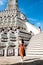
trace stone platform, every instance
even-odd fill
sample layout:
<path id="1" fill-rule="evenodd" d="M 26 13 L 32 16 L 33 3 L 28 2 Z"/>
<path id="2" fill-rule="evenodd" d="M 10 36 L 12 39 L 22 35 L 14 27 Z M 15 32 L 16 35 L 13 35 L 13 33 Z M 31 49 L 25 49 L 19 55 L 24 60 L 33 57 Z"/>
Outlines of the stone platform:
<path id="1" fill-rule="evenodd" d="M 21 57 L 19 56 L 10 56 L 8 57 L 0 57 L 0 65 L 15 65 L 19 63 L 22 63 L 21 61 Z M 38 56 L 40 57 L 36 56 L 25 56 L 24 58 L 24 62 L 23 63 L 28 63 L 33 62 L 38 60 L 42 60 L 43 62 L 43 57 Z M 22 64 L 20 64 L 20 65 L 21 65 Z"/>

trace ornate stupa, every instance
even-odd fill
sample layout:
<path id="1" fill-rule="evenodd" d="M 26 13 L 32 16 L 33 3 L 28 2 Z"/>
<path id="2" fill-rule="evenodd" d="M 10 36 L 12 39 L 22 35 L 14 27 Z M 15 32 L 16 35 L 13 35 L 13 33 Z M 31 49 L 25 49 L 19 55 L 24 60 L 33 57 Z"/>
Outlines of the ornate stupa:
<path id="1" fill-rule="evenodd" d="M 25 40 L 24 41 L 24 45 L 27 46 L 32 35 L 29 33 L 28 32 L 26 24 L 27 21 L 25 15 L 20 12 L 18 8 L 18 0 L 8 0 L 7 9 L 6 7 L 5 11 L 0 12 L 0 56 L 18 56 L 18 50 L 19 52 L 18 48 L 19 50 L 19 44 L 18 40 L 21 39 Z"/>

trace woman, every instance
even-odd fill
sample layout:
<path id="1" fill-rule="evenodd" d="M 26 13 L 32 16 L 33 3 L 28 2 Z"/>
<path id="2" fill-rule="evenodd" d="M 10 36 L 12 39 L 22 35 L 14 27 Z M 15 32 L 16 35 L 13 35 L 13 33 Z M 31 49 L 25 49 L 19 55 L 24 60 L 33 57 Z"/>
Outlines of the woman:
<path id="1" fill-rule="evenodd" d="M 25 54 L 24 43 L 23 39 L 20 39 L 19 42 L 20 46 L 19 47 L 19 55 L 21 56 L 21 60 L 23 63 L 23 58 Z"/>

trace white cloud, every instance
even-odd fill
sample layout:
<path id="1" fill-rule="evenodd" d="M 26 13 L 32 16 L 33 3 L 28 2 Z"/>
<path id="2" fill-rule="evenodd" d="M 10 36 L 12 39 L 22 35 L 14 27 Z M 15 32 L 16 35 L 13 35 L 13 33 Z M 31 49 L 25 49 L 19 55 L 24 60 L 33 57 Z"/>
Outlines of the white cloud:
<path id="1" fill-rule="evenodd" d="M 37 19 L 31 18 L 26 18 L 29 20 L 33 21 L 37 21 Z"/>
<path id="2" fill-rule="evenodd" d="M 38 21 L 37 26 L 40 26 L 42 24 L 39 22 Z"/>
<path id="3" fill-rule="evenodd" d="M 38 22 L 36 23 L 38 27 L 39 25 L 40 27 L 41 23 L 37 21 L 39 20 L 33 18 L 28 18 L 28 20 L 34 21 Z"/>
<path id="4" fill-rule="evenodd" d="M 32 18 L 26 18 L 31 21 L 36 22 L 35 26 L 36 25 L 37 26 L 41 26 L 41 22 L 40 24 L 39 20 Z"/>
<path id="5" fill-rule="evenodd" d="M 0 0 L 0 6 L 3 5 L 4 1 L 2 0 Z"/>

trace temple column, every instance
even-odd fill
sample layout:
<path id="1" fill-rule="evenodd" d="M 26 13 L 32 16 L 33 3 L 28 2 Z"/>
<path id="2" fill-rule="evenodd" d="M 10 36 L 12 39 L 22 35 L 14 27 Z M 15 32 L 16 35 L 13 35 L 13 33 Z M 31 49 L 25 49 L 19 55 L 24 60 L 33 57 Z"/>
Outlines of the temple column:
<path id="1" fill-rule="evenodd" d="M 7 56 L 7 48 L 6 46 L 4 50 L 6 50 L 4 52 L 4 56 Z"/>
<path id="2" fill-rule="evenodd" d="M 15 56 L 18 56 L 18 41 L 16 41 L 15 53 Z"/>
<path id="3" fill-rule="evenodd" d="M 5 46 L 4 56 L 7 56 L 8 50 L 7 52 L 8 46 L 8 42 L 6 42 L 6 48 Z"/>

